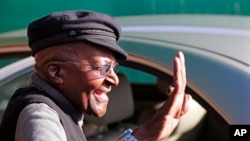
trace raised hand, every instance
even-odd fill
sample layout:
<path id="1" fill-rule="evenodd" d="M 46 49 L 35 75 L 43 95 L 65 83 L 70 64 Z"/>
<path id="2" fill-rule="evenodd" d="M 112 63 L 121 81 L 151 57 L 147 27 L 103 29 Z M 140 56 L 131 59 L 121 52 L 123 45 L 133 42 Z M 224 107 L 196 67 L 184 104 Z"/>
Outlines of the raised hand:
<path id="1" fill-rule="evenodd" d="M 169 98 L 167 100 L 164 104 L 157 112 L 149 121 L 138 128 L 134 130 L 134 136 L 140 141 L 156 141 L 160 140 L 169 136 L 176 127 L 180 119 L 188 110 L 189 109 L 192 98 L 189 94 L 185 94 L 186 82 L 186 73 L 185 60 L 184 56 L 182 52 L 178 52 L 176 56 L 174 57 L 173 62 L 174 66 L 173 71 L 173 87 L 170 88 Z"/>

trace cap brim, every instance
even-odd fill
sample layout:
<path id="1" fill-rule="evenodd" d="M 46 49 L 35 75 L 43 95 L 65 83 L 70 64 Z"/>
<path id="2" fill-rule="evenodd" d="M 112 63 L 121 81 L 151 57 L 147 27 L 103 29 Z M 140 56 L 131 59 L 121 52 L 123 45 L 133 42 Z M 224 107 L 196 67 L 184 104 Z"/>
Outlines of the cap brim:
<path id="1" fill-rule="evenodd" d="M 127 52 L 120 47 L 115 41 L 105 40 L 107 39 L 94 38 L 90 38 L 88 39 L 84 39 L 88 42 L 92 44 L 98 45 L 106 48 L 111 50 L 114 54 L 115 58 L 118 60 L 126 60 L 128 56 Z"/>

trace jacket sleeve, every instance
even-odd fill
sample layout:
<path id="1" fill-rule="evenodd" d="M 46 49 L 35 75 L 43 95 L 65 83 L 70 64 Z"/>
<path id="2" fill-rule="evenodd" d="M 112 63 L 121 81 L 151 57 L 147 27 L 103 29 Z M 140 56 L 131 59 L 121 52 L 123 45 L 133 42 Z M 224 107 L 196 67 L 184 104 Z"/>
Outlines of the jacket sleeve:
<path id="1" fill-rule="evenodd" d="M 67 141 L 67 139 L 66 134 L 58 116 L 57 112 L 44 103 L 34 103 L 25 107 L 21 112 L 18 118 L 15 137 L 15 141 Z"/>

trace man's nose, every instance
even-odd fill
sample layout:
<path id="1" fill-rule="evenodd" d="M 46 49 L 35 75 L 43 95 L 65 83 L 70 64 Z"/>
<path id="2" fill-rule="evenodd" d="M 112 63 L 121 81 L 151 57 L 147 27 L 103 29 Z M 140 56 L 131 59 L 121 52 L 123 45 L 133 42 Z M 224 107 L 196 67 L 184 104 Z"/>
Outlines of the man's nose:
<path id="1" fill-rule="evenodd" d="M 108 73 L 106 77 L 107 81 L 109 81 L 113 86 L 117 86 L 119 83 L 119 79 L 115 71 L 113 70 L 115 69 L 111 69 L 109 73 Z"/>

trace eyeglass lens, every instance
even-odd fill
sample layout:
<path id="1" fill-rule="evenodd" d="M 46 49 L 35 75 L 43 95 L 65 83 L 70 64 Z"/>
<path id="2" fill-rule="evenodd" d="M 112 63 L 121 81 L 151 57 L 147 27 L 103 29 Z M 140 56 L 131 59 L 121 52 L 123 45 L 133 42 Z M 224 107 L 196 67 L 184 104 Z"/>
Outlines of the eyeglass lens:
<path id="1" fill-rule="evenodd" d="M 101 75 L 105 76 L 109 73 L 111 68 L 113 68 L 114 72 L 117 73 L 118 72 L 119 64 L 117 63 L 113 65 L 108 64 L 110 65 L 107 65 L 103 66 L 103 68 L 101 72 Z"/>

